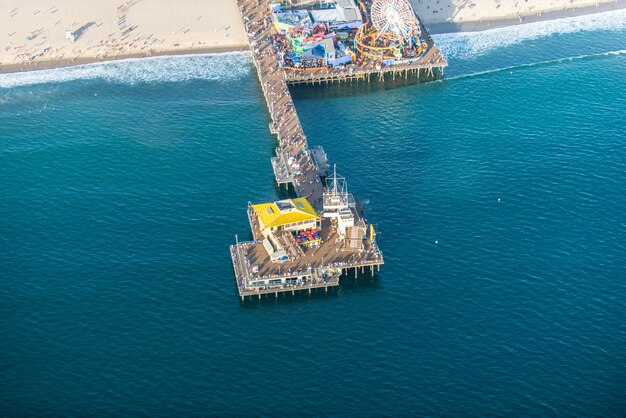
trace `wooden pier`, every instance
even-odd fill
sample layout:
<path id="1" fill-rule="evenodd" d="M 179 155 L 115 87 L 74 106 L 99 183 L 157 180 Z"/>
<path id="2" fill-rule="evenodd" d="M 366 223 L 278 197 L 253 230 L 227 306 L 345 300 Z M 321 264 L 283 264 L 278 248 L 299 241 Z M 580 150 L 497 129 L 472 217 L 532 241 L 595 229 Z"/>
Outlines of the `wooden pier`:
<path id="1" fill-rule="evenodd" d="M 310 149 L 289 92 L 288 84 L 315 83 L 349 80 L 369 80 L 373 77 L 383 78 L 387 75 L 402 77 L 414 76 L 435 77 L 437 72 L 442 74 L 446 61 L 428 36 L 429 49 L 420 60 L 401 65 L 387 66 L 366 62 L 351 64 L 338 68 L 318 68 L 309 70 L 284 68 L 272 44 L 272 38 L 276 33 L 271 20 L 271 11 L 266 0 L 237 0 L 249 41 L 254 63 L 271 118 L 268 130 L 278 138 L 278 145 L 271 161 L 277 185 L 292 186 L 296 197 L 306 197 L 317 213 L 322 213 L 329 198 L 327 186 L 323 182 L 329 171 L 328 158 L 321 147 Z M 239 294 L 242 299 L 270 294 L 277 296 L 281 293 L 311 292 L 315 289 L 327 289 L 338 286 L 340 275 L 353 274 L 356 279 L 359 271 L 373 275 L 384 262 L 382 254 L 376 243 L 374 228 L 368 225 L 359 202 L 350 195 L 351 204 L 348 217 L 354 216 L 354 225 L 348 233 L 338 234 L 338 219 L 322 218 L 320 246 L 302 249 L 289 232 L 277 232 L 272 239 L 279 241 L 285 255 L 283 262 L 273 262 L 263 242 L 265 237 L 252 209 L 248 207 L 248 216 L 254 241 L 236 242 L 230 249 Z M 292 169 L 296 162 L 298 170 Z M 346 191 L 344 202 L 348 200 Z"/>
<path id="2" fill-rule="evenodd" d="M 424 55 L 418 59 L 408 62 L 385 66 L 376 61 L 364 61 L 343 66 L 306 69 L 285 68 L 286 81 L 290 84 L 304 84 L 343 83 L 358 81 L 369 82 L 373 80 L 383 81 L 387 78 L 392 79 L 413 79 L 426 81 L 435 79 L 444 75 L 444 69 L 448 64 L 446 59 L 432 39 L 427 30 L 420 21 L 421 32 L 428 47 Z"/>

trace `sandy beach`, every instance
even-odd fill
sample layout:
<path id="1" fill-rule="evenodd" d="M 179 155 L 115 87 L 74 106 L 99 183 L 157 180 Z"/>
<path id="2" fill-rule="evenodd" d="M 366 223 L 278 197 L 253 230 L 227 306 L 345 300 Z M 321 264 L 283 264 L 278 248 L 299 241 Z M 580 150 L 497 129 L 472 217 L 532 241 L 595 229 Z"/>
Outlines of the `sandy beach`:
<path id="1" fill-rule="evenodd" d="M 112 2 L 101 0 L 88 1 L 68 0 L 4 0 L 0 12 L 0 72 L 38 69 L 107 60 L 155 55 L 229 51 L 247 49 L 247 41 L 234 0 L 177 0 L 139 0 Z M 77 38 L 73 41 L 66 37 L 65 30 L 72 30 Z"/>
<path id="2" fill-rule="evenodd" d="M 475 31 L 547 20 L 551 20 L 597 13 L 626 8 L 626 0 L 481 0 L 410 0 L 412 5 L 431 33 L 440 33 L 462 31 Z"/>
<path id="3" fill-rule="evenodd" d="M 0 72 L 10 72 L 48 68 L 135 57 L 244 50 L 248 48 L 246 37 L 235 0 L 137 0 L 113 2 L 98 0 L 88 2 L 76 0 L 4 0 L 0 12 Z M 503 26 L 612 10 L 626 7 L 626 0 L 410 0 L 416 11 L 432 32 L 437 33 L 464 30 L 480 30 Z M 68 39 L 66 31 L 72 31 L 75 39 Z"/>

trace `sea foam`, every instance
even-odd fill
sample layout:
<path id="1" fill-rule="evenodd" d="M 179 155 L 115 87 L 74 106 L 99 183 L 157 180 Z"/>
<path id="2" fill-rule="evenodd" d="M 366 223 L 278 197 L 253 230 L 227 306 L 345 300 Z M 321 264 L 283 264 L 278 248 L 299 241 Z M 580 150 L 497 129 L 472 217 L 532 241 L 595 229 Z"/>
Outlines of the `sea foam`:
<path id="1" fill-rule="evenodd" d="M 433 35 L 434 40 L 446 56 L 450 58 L 469 59 L 489 53 L 495 49 L 556 34 L 564 34 L 585 31 L 620 31 L 626 29 L 626 9 L 612 11 L 575 17 L 544 21 L 474 32 L 464 32 Z"/>
<path id="2" fill-rule="evenodd" d="M 207 80 L 232 80 L 241 78 L 249 75 L 252 69 L 252 61 L 249 52 L 232 52 L 228 53 L 164 56 L 141 58 L 135 58 L 52 69 L 3 74 L 0 74 L 0 88 L 6 88 L 38 84 L 90 79 L 100 79 L 110 82 L 125 84 L 150 83 L 157 82 L 176 82 L 196 79 Z"/>

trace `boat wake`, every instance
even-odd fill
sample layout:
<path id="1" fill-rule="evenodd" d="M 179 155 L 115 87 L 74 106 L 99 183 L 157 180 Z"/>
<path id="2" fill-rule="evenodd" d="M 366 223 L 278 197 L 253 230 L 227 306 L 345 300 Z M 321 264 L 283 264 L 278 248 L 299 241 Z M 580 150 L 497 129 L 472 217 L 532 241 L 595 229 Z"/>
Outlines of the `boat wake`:
<path id="1" fill-rule="evenodd" d="M 70 67 L 14 73 L 0 74 L 0 88 L 7 88 L 38 84 L 64 82 L 78 80 L 99 79 L 109 82 L 132 85 L 140 83 L 177 82 L 197 79 L 204 80 L 233 80 L 242 78 L 250 75 L 252 68 L 251 55 L 247 52 L 231 52 L 229 53 L 168 56 L 141 58 L 134 58 L 122 60 L 81 65 Z"/>
<path id="2" fill-rule="evenodd" d="M 584 55 L 541 61 L 533 63 L 529 63 L 510 66 L 460 75 L 446 78 L 445 80 L 437 80 L 440 81 L 448 81 L 480 76 L 488 74 L 503 72 L 521 68 L 534 67 L 556 64 L 581 60 L 591 59 L 626 54 L 626 49 L 624 50 L 612 51 L 595 54 Z"/>
<path id="3" fill-rule="evenodd" d="M 448 58 L 471 59 L 488 53 L 496 49 L 556 34 L 565 34 L 586 31 L 620 31 L 626 29 L 626 9 L 568 18 L 538 22 L 499 28 L 476 32 L 464 32 L 433 35 L 433 39 Z"/>

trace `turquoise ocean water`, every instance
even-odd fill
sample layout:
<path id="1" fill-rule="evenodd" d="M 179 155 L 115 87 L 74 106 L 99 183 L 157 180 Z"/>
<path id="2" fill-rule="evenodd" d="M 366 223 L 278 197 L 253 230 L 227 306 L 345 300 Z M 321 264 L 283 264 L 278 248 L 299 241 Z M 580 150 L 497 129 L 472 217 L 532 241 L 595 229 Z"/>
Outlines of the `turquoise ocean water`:
<path id="1" fill-rule="evenodd" d="M 354 193 L 365 202 L 368 218 L 378 226 L 386 264 L 376 278 L 345 279 L 336 293 L 241 304 L 237 296 L 228 250 L 236 233 L 247 237 L 246 204 L 278 197 L 269 162 L 275 142 L 267 130 L 268 117 L 249 54 L 161 58 L 0 77 L 0 412 L 1 416 L 121 415 L 144 416 L 261 415 L 388 415 L 625 416 L 626 405 L 626 14 L 619 13 L 470 34 L 441 35 L 436 38 L 451 59 L 446 81 L 427 84 L 381 84 L 293 89 L 296 106 L 310 143 L 323 145 Z"/>

